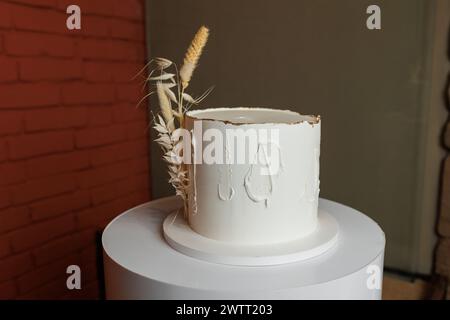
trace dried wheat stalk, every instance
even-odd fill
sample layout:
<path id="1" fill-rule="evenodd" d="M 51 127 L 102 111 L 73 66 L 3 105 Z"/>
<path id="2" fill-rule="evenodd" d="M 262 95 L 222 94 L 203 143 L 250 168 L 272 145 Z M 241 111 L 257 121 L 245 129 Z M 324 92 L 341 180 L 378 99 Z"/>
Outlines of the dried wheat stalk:
<path id="1" fill-rule="evenodd" d="M 193 73 L 198 63 L 200 57 L 208 39 L 209 33 L 209 29 L 204 26 L 202 26 L 198 31 L 195 36 L 188 49 L 185 55 L 184 63 L 180 70 L 180 75 L 182 87 L 185 89 L 189 84 Z"/>
<path id="2" fill-rule="evenodd" d="M 145 81 L 156 88 L 145 96 L 144 99 L 156 92 L 161 112 L 154 120 L 154 128 L 158 133 L 158 137 L 155 141 L 159 144 L 164 153 L 163 158 L 167 164 L 169 176 L 170 176 L 169 182 L 174 187 L 176 194 L 183 199 L 185 206 L 184 214 L 187 216 L 187 207 L 189 196 L 189 183 L 187 166 L 180 161 L 182 154 L 182 139 L 176 139 L 178 128 L 182 128 L 184 124 L 184 114 L 193 105 L 197 105 L 211 92 L 211 88 L 197 98 L 194 98 L 184 91 L 188 86 L 208 38 L 209 32 L 208 28 L 202 26 L 197 32 L 188 49 L 185 55 L 183 64 L 178 73 L 175 63 L 165 58 L 153 58 L 138 75 L 142 73 L 149 65 L 154 64 L 155 66 L 149 73 Z M 168 69 L 174 69 L 173 73 L 167 72 Z M 172 90 L 176 88 L 176 93 Z"/>
<path id="3" fill-rule="evenodd" d="M 187 170 L 183 169 L 183 165 L 179 159 L 183 156 L 180 154 L 182 140 L 174 141 L 173 136 L 175 133 L 161 116 L 158 115 L 158 121 L 155 121 L 154 128 L 158 133 L 158 137 L 155 141 L 160 145 L 164 153 L 163 159 L 167 162 L 168 168 L 168 172 L 170 177 L 169 181 L 175 189 L 177 195 L 178 195 L 185 201 L 187 201 L 187 197 L 189 184 Z"/>

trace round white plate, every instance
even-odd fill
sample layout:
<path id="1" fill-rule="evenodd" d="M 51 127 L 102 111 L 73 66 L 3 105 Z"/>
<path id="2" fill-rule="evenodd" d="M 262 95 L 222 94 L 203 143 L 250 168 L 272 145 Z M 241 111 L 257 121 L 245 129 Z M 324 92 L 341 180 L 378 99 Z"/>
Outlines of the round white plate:
<path id="1" fill-rule="evenodd" d="M 201 235 L 193 231 L 182 216 L 177 210 L 168 215 L 165 219 L 163 225 L 163 229 L 164 237 L 171 247 L 184 254 L 195 258 L 211 262 L 231 265 L 252 266 L 276 265 L 294 262 L 309 259 L 317 256 L 325 252 L 334 246 L 337 241 L 339 228 L 337 222 L 334 217 L 319 207 L 318 214 L 318 225 L 315 231 L 306 237 L 300 238 L 293 241 L 267 245 L 246 245 L 228 243 L 208 238 Z"/>

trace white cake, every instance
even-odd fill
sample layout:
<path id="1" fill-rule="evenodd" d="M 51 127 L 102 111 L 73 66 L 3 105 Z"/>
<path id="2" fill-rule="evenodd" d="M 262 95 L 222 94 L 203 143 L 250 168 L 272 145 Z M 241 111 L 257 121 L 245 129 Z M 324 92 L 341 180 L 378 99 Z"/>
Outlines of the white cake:
<path id="1" fill-rule="evenodd" d="M 320 117 L 302 115 L 292 111 L 261 108 L 220 108 L 190 111 L 186 113 L 185 127 L 193 133 L 193 148 L 197 162 L 202 159 L 203 163 L 188 164 L 190 183 L 188 213 L 188 223 L 193 230 L 204 237 L 229 243 L 247 245 L 263 245 L 293 241 L 311 234 L 316 229 L 319 189 L 320 121 Z M 237 134 L 247 135 L 248 143 L 254 135 L 257 131 L 258 140 L 256 146 L 248 147 L 249 143 L 236 155 L 239 142 L 235 138 Z M 204 152 L 218 157 L 222 153 L 224 159 L 222 163 L 205 163 L 201 156 Z M 223 147 L 212 152 L 208 139 L 216 141 L 218 135 L 224 136 Z M 242 154 L 245 150 L 245 160 L 237 163 L 237 157 Z M 260 159 L 259 163 L 251 163 L 251 159 Z M 203 136 L 198 134 L 200 125 Z M 268 161 L 271 166 L 269 170 Z"/>

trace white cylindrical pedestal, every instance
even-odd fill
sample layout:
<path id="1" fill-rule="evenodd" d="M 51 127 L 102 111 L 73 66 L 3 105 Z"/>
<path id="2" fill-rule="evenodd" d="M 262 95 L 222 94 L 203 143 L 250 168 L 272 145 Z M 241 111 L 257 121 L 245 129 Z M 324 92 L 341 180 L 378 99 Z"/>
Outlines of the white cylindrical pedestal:
<path id="1" fill-rule="evenodd" d="M 298 262 L 272 266 L 233 266 L 208 262 L 187 256 L 171 248 L 164 239 L 162 231 L 162 223 L 165 217 L 181 204 L 176 198 L 171 197 L 150 202 L 129 210 L 116 218 L 108 225 L 103 234 L 104 261 L 106 292 L 107 299 L 381 299 L 382 276 L 385 239 L 383 232 L 375 222 L 358 211 L 332 201 L 321 199 L 318 206 L 333 215 L 339 225 L 339 235 L 338 242 L 334 247 L 317 257 Z"/>

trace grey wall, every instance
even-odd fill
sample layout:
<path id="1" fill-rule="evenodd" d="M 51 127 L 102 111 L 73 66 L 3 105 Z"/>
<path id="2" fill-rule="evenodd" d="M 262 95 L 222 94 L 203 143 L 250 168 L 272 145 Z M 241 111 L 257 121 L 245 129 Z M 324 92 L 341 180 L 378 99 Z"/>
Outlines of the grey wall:
<path id="1" fill-rule="evenodd" d="M 434 1 L 416 0 L 376 1 L 382 11 L 382 30 L 370 31 L 366 28 L 366 8 L 375 1 L 353 0 L 306 0 L 302 1 L 248 0 L 209 1 L 205 0 L 149 0 L 147 7 L 149 49 L 152 56 L 162 56 L 181 62 L 185 50 L 198 27 L 204 23 L 211 28 L 211 37 L 190 87 L 192 93 L 200 93 L 213 84 L 216 88 L 203 104 L 208 107 L 229 106 L 268 106 L 294 109 L 304 114 L 322 114 L 321 181 L 321 196 L 355 207 L 379 222 L 387 236 L 386 265 L 408 271 L 426 273 L 430 271 L 433 241 L 432 234 L 434 215 L 435 191 L 427 194 L 423 191 L 424 175 L 433 177 L 427 183 L 437 185 L 439 158 L 426 159 L 424 139 L 429 126 L 424 115 L 430 112 L 427 81 L 430 77 L 430 46 L 433 42 Z M 154 197 L 170 194 L 159 153 L 152 151 L 152 176 Z M 428 141 L 434 149 L 438 148 L 438 138 Z M 423 228 L 427 230 L 428 239 L 419 239 Z M 428 207 L 422 206 L 425 195 L 430 199 Z M 426 242 L 419 253 L 418 244 Z M 424 169 L 425 159 L 428 164 L 426 173 Z"/>

